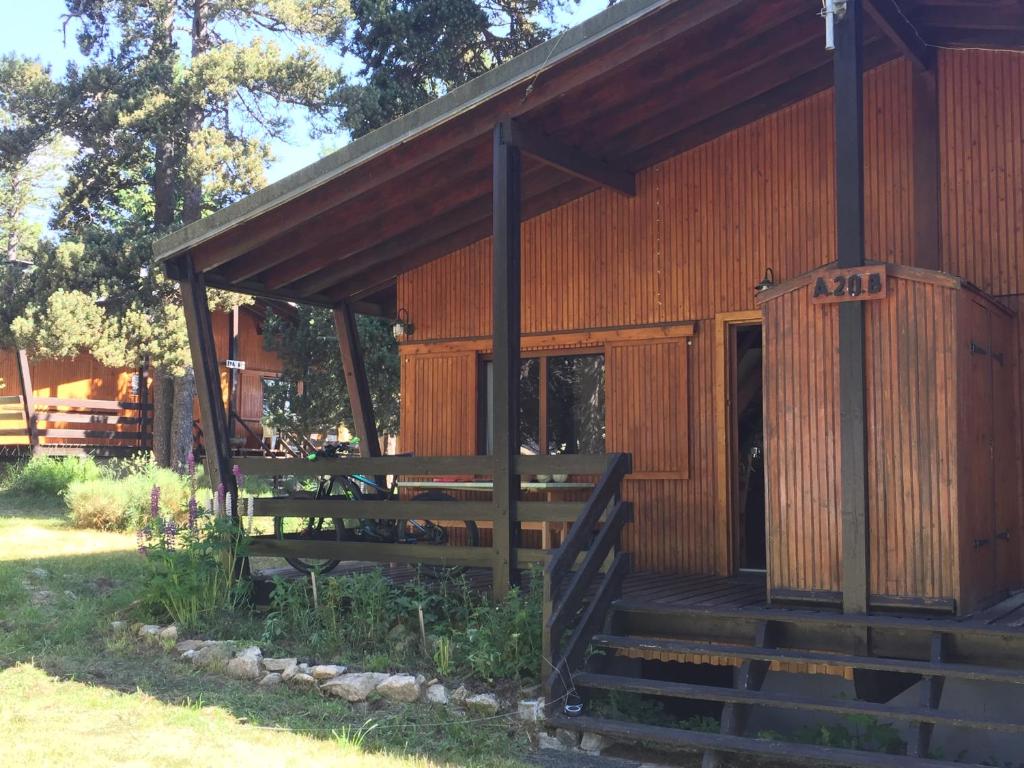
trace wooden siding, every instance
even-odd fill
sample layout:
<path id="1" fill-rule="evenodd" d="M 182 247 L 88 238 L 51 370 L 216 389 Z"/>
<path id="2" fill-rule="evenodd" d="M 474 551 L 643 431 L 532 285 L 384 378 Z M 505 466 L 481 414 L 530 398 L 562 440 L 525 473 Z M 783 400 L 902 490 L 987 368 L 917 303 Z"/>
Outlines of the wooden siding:
<path id="1" fill-rule="evenodd" d="M 835 258 L 832 96 L 828 90 L 640 172 L 637 196 L 628 200 L 602 189 L 523 223 L 523 332 L 554 333 L 687 321 L 699 323 L 686 355 L 686 479 L 631 479 L 626 495 L 636 502 L 635 522 L 623 534 L 639 568 L 668 571 L 727 573 L 730 564 L 727 523 L 715 515 L 714 373 L 711 322 L 717 313 L 754 309 L 753 286 L 771 266 L 779 283 Z M 1019 72 L 1024 55 L 943 51 L 939 63 L 943 265 L 1001 294 L 1023 292 L 1019 277 L 1024 167 L 1020 123 L 1024 99 Z M 900 59 L 871 71 L 866 78 L 866 233 L 868 258 L 900 264 L 912 263 L 914 214 L 910 64 Z M 398 305 L 407 309 L 417 329 L 410 345 L 429 357 L 431 343 L 448 355 L 448 340 L 486 337 L 491 331 L 491 244 L 487 238 L 398 278 Z M 807 526 L 824 544 L 799 553 L 809 564 L 802 571 L 780 553 L 770 554 L 781 583 L 839 589 L 838 460 L 820 435 L 799 446 L 805 461 L 791 466 L 808 480 L 778 526 Z M 941 460 L 923 487 L 902 481 L 893 462 L 880 457 L 869 469 L 890 495 L 872 500 L 887 515 L 873 534 L 873 546 L 927 558 L 946 550 L 948 527 L 922 538 L 917 535 L 920 519 L 898 515 L 897 500 L 932 492 L 942 518 L 951 450 L 930 433 L 909 459 L 920 465 L 929 451 Z M 612 351 L 608 372 L 609 445 L 615 444 L 616 414 L 644 408 L 652 393 L 679 391 L 674 371 L 662 361 L 640 372 L 616 373 Z M 887 559 L 873 565 L 870 589 L 883 594 L 949 594 L 951 576 L 897 567 Z M 796 387 L 814 388 L 803 402 L 786 400 L 789 409 L 817 409 L 827 430 L 838 431 L 834 380 L 785 381 L 767 372 L 766 397 L 797 397 Z M 410 436 L 403 421 L 403 450 L 426 451 L 424 446 L 450 443 L 453 438 L 436 438 L 411 404 L 403 402 L 403 417 L 418 419 Z M 822 314 L 801 333 L 819 333 L 813 352 L 822 361 L 834 347 L 834 330 Z M 446 375 L 441 364 L 432 371 L 403 367 L 403 401 L 414 388 L 452 388 L 443 379 L 427 385 L 408 377 Z M 933 316 L 924 330 L 925 342 L 949 330 Z M 911 387 L 911 382 L 893 378 L 871 382 L 872 388 Z M 938 399 L 915 406 L 918 421 L 941 406 Z M 894 355 L 893 339 L 870 349 L 870 354 Z M 795 415 L 788 410 L 777 427 L 781 440 Z M 925 367 L 940 372 L 949 361 L 934 358 Z M 878 440 L 907 438 L 894 427 Z M 636 383 L 615 393 L 615 377 Z M 983 153 L 975 146 L 980 140 L 995 145 Z"/>
<path id="2" fill-rule="evenodd" d="M 438 456 L 449 455 L 471 455 L 477 453 L 477 388 L 478 372 L 476 355 L 472 353 L 456 353 L 452 354 L 425 356 L 403 355 L 401 362 L 402 393 L 400 451 L 413 451 L 422 455 Z"/>

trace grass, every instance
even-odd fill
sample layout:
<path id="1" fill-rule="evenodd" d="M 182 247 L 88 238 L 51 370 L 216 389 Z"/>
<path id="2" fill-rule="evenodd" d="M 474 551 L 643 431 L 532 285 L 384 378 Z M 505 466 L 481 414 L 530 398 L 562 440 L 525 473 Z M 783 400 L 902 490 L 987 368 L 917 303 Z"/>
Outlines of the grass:
<path id="1" fill-rule="evenodd" d="M 514 768 L 525 765 L 528 738 L 504 719 L 475 722 L 440 708 L 349 705 L 341 700 L 283 689 L 269 690 L 198 671 L 162 652 L 141 650 L 134 641 L 110 635 L 109 621 L 132 615 L 143 565 L 133 536 L 70 528 L 60 499 L 47 500 L 0 491 L 0 713 L 0 765 L 199 765 L 310 765 L 313 757 L 325 764 L 403 768 L 443 766 Z"/>

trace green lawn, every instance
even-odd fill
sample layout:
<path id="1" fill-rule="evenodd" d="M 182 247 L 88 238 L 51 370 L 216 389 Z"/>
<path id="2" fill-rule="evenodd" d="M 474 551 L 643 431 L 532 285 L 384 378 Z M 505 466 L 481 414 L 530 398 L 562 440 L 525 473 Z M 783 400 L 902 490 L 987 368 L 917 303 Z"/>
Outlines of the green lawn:
<path id="1" fill-rule="evenodd" d="M 132 536 L 72 529 L 66 524 L 60 504 L 0 492 L 0 766 L 74 765 L 247 766 L 333 765 L 405 768 L 449 765 L 507 767 L 523 766 L 529 748 L 527 737 L 505 719 L 475 722 L 438 708 L 363 708 L 313 694 L 282 689 L 268 690 L 196 670 L 166 654 L 139 649 L 134 642 L 113 637 L 108 628 L 112 618 L 130 618 L 143 563 Z"/>

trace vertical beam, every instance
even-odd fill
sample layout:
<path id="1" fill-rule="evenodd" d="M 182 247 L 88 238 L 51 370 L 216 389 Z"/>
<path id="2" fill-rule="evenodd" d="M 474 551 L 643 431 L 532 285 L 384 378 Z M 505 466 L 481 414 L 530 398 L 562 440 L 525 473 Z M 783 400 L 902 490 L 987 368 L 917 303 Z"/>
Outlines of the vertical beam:
<path id="1" fill-rule="evenodd" d="M 521 246 L 520 241 L 521 207 L 521 158 L 519 149 L 509 142 L 510 128 L 508 121 L 495 125 L 493 136 L 493 394 L 491 421 L 493 428 L 493 495 L 496 511 L 493 534 L 495 553 L 493 584 L 495 597 L 503 596 L 516 579 L 515 547 L 516 527 L 516 508 L 520 487 L 519 476 L 515 474 L 515 457 L 519 451 L 518 429 L 520 357 Z"/>
<path id="2" fill-rule="evenodd" d="M 921 71 L 914 69 L 911 74 L 911 117 L 913 220 L 912 264 L 919 267 L 937 270 L 941 268 L 940 240 L 940 175 L 938 98 L 936 78 L 934 71 Z"/>
<path id="3" fill-rule="evenodd" d="M 842 578 L 844 613 L 865 613 L 868 608 L 866 435 L 864 349 L 864 302 L 844 302 L 839 305 L 839 375 L 843 565 Z M 848 0 L 844 16 L 837 21 L 834 72 L 837 227 L 837 254 L 840 267 L 863 266 L 865 254 L 862 51 L 863 35 L 863 0 Z"/>
<path id="4" fill-rule="evenodd" d="M 180 288 L 200 406 L 201 420 L 204 437 L 207 469 L 213 488 L 222 482 L 233 500 L 232 508 L 237 515 L 237 489 L 231 469 L 231 456 L 227 417 L 224 403 L 214 336 L 204 277 L 195 271 L 190 254 L 182 258 Z"/>
<path id="5" fill-rule="evenodd" d="M 375 457 L 381 455 L 380 444 L 372 402 L 370 395 L 363 356 L 360 347 L 354 313 L 347 302 L 335 307 L 333 311 L 335 325 L 355 429 L 360 441 L 360 454 L 366 457 Z"/>
<path id="6" fill-rule="evenodd" d="M 34 394 L 28 357 L 25 349 L 18 349 L 16 354 L 19 383 L 22 393 L 22 401 L 31 456 L 40 454 L 39 436 L 34 401 Z"/>
<path id="7" fill-rule="evenodd" d="M 137 373 L 139 385 L 138 399 L 140 407 L 138 412 L 139 420 L 139 437 L 138 446 L 140 450 L 151 449 L 152 422 L 147 408 L 149 397 L 146 376 L 148 365 L 148 357 L 139 367 Z"/>
<path id="8" fill-rule="evenodd" d="M 228 348 L 227 359 L 238 360 L 239 329 L 240 321 L 240 307 L 236 306 L 232 310 L 228 318 Z M 238 392 L 240 372 L 234 369 L 227 369 L 228 379 L 228 412 L 237 416 L 238 410 Z M 229 438 L 234 426 L 229 415 Z"/>

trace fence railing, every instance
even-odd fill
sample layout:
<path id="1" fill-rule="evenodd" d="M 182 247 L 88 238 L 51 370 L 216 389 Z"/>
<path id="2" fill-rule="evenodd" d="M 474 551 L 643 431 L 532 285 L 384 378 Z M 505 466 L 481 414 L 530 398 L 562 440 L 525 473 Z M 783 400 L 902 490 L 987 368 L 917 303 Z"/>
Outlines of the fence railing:
<path id="1" fill-rule="evenodd" d="M 607 457 L 603 473 L 560 547 L 552 556 L 545 567 L 544 594 L 543 658 L 552 666 L 543 675 L 546 706 L 549 712 L 563 702 L 571 687 L 568 682 L 573 671 L 581 667 L 590 640 L 600 630 L 611 603 L 618 595 L 629 566 L 629 554 L 616 551 L 623 526 L 632 519 L 632 504 L 621 500 L 621 483 L 631 469 L 630 454 L 613 454 Z"/>
<path id="2" fill-rule="evenodd" d="M 152 432 L 152 404 L 145 402 L 32 396 L 27 413 L 22 396 L 8 396 L 0 398 L 0 442 L 27 444 L 44 449 L 51 446 L 97 447 L 144 450 L 151 446 Z"/>
<path id="3" fill-rule="evenodd" d="M 499 568 L 507 561 L 520 566 L 546 562 L 554 551 L 517 547 L 506 553 L 493 546 L 415 546 L 375 542 L 307 540 L 266 535 L 253 537 L 249 552 L 257 556 L 295 557 Z M 393 476 L 403 478 L 458 476 L 490 477 L 494 471 L 494 460 L 487 456 L 435 457 L 401 456 L 324 458 L 313 461 L 291 458 L 239 457 L 232 459 L 244 475 L 270 477 L 310 477 L 332 475 Z M 463 521 L 494 522 L 499 514 L 493 500 L 449 500 L 441 501 L 266 498 L 254 500 L 254 516 L 281 518 L 334 518 L 381 520 L 428 519 L 439 523 Z M 564 455 L 560 456 L 522 456 L 517 458 L 514 471 L 521 476 L 541 474 L 603 475 L 610 461 L 607 455 Z M 576 521 L 587 512 L 587 502 L 519 501 L 516 505 L 516 523 L 567 523 Z"/>

